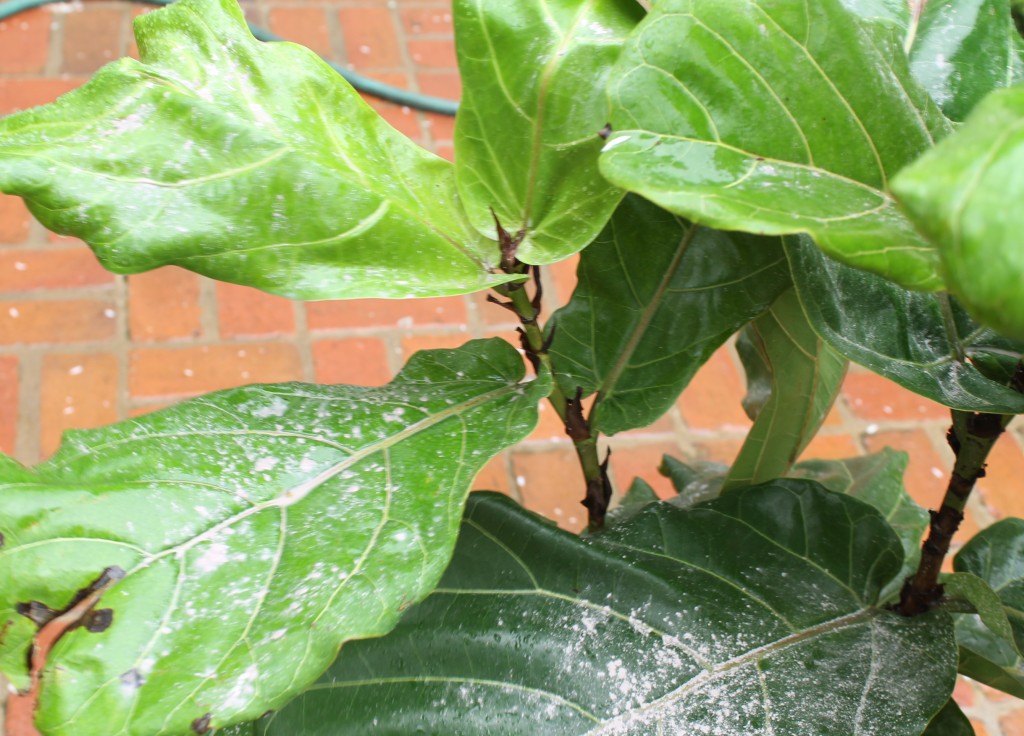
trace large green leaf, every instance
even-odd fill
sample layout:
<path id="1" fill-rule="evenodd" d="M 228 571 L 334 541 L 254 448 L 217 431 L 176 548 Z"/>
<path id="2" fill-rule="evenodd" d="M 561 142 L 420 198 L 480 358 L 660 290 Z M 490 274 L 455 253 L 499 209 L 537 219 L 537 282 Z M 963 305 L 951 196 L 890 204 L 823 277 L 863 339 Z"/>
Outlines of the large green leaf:
<path id="1" fill-rule="evenodd" d="M 778 240 L 695 227 L 637 196 L 625 198 L 601 236 L 583 252 L 578 270 L 579 282 L 570 302 L 553 316 L 548 332 L 554 337 L 550 349 L 563 391 L 572 396 L 580 386 L 585 396 L 597 392 L 590 424 L 602 433 L 609 434 L 647 425 L 668 410 L 701 365 L 738 328 L 767 308 L 790 283 Z"/>
<path id="2" fill-rule="evenodd" d="M 602 143 L 598 133 L 610 118 L 605 86 L 624 39 L 644 14 L 636 0 L 456 0 L 453 5 L 463 91 L 455 131 L 457 181 L 466 211 L 480 233 L 495 234 L 491 209 L 509 232 L 525 232 L 516 256 L 527 262 L 542 264 L 559 260 L 585 247 L 599 233 L 623 194 L 599 175 L 597 161 Z"/>
<path id="3" fill-rule="evenodd" d="M 927 511 L 916 503 L 906 491 L 903 480 L 908 461 L 907 454 L 887 448 L 871 455 L 840 460 L 811 460 L 798 463 L 790 473 L 790 477 L 814 480 L 835 492 L 849 495 L 872 506 L 881 512 L 900 540 L 904 551 L 904 568 L 882 595 L 883 600 L 899 590 L 905 577 L 917 568 L 922 538 L 927 527 L 929 518 Z"/>
<path id="4" fill-rule="evenodd" d="M 972 573 L 987 582 L 1000 598 L 1012 632 L 1012 642 L 1000 634 L 1000 627 L 987 626 L 980 615 L 973 614 L 958 617 L 956 632 L 961 651 L 960 670 L 968 676 L 1016 696 L 1024 698 L 1024 660 L 1020 653 L 1024 648 L 1024 519 L 1011 518 L 999 522 L 983 530 L 965 544 L 954 559 L 954 570 Z"/>
<path id="5" fill-rule="evenodd" d="M 979 320 L 1004 334 L 1024 339 L 1024 252 L 1020 235 L 1024 227 L 1024 211 L 1013 204 L 1024 198 L 1024 87 L 1017 86 L 994 93 L 984 100 L 957 133 L 903 172 L 893 181 L 893 189 L 923 232 L 938 242 L 945 278 L 951 290 Z"/>
<path id="6" fill-rule="evenodd" d="M 809 233 L 823 250 L 851 264 L 883 274 L 913 289 L 936 290 L 942 287 L 933 246 L 918 234 L 886 190 L 888 179 L 949 132 L 949 123 L 926 93 L 913 80 L 895 28 L 889 23 L 867 23 L 845 10 L 839 0 L 739 0 L 717 3 L 694 0 L 661 0 L 632 36 L 618 64 L 612 95 L 614 132 L 601 157 L 601 170 L 613 183 L 636 192 L 689 219 L 723 229 L 772 234 Z"/>
<path id="7" fill-rule="evenodd" d="M 1016 34 L 1010 12 L 1010 0 L 842 0 L 845 7 L 864 18 L 889 21 L 898 28 L 916 80 L 942 108 L 947 117 L 960 121 L 991 90 L 1011 84 L 1018 75 L 1014 67 L 1019 61 L 1015 44 Z"/>
<path id="8" fill-rule="evenodd" d="M 802 310 L 796 292 L 792 288 L 781 295 L 768 311 L 749 324 L 744 330 L 738 343 L 750 385 L 756 389 L 770 381 L 770 392 L 757 412 L 754 424 L 730 470 L 725 485 L 725 490 L 785 476 L 815 435 L 831 409 L 846 373 L 847 362 L 815 333 Z"/>
<path id="9" fill-rule="evenodd" d="M 995 356 L 1016 359 L 1024 348 L 973 322 L 954 300 L 937 295 L 910 292 L 878 276 L 849 267 L 828 258 L 803 239 L 786 238 L 786 251 L 801 304 L 815 330 L 839 353 L 925 397 L 959 410 L 1004 413 L 1024 413 L 1024 397 L 1000 382 L 991 380 L 978 368 Z"/>
<path id="10" fill-rule="evenodd" d="M 0 190 L 22 196 L 46 227 L 85 239 L 109 269 L 128 274 L 172 263 L 218 279 L 254 286 L 277 294 L 306 299 L 443 295 L 479 290 L 511 278 L 489 271 L 499 260 L 498 244 L 479 235 L 461 215 L 452 165 L 422 149 L 387 125 L 336 72 L 309 50 L 289 43 L 259 43 L 251 36 L 235 0 L 184 0 L 136 20 L 141 62 L 125 59 L 103 68 L 90 83 L 53 104 L 0 120 Z"/>
<path id="11" fill-rule="evenodd" d="M 934 718 L 922 736 L 975 736 L 975 732 L 969 720 L 954 700 L 950 699 L 946 705 Z"/>
<path id="12" fill-rule="evenodd" d="M 77 628 L 59 641 L 44 670 L 39 725 L 49 735 L 185 733 L 196 719 L 218 726 L 279 707 L 324 671 L 343 641 L 384 634 L 404 610 L 435 586 L 452 552 L 464 502 L 474 475 L 491 456 L 528 434 L 536 422 L 536 403 L 551 385 L 546 380 L 523 384 L 523 360 L 506 342 L 489 339 L 459 349 L 418 353 L 392 383 L 380 388 L 286 384 L 229 389 L 109 428 L 70 433 L 55 458 L 33 469 L 5 468 L 0 479 L 0 624 L 4 630 L 0 667 L 19 687 L 26 684 L 26 653 L 36 626 L 15 611 L 35 601 L 58 611 L 105 569 L 117 566 L 126 574 L 100 601 L 113 613 L 113 624 L 101 634 Z"/>
<path id="13" fill-rule="evenodd" d="M 319 683 L 264 724 L 264 733 L 297 736 L 380 733 L 541 734 L 742 734 L 746 736 L 867 733 L 918 736 L 947 700 L 955 679 L 956 654 L 949 614 L 937 612 L 911 619 L 874 607 L 879 590 L 900 569 L 900 543 L 875 509 L 806 481 L 789 481 L 743 490 L 687 511 L 660 503 L 590 539 L 578 539 L 492 495 L 472 496 L 455 557 L 440 586 L 424 603 L 409 610 L 396 630 L 380 640 L 351 643 Z"/>

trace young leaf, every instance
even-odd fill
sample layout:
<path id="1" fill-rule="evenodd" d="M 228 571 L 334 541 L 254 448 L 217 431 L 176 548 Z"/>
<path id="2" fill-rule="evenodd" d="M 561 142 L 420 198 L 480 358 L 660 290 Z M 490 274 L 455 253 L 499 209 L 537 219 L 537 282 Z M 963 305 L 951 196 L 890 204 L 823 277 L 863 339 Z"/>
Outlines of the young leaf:
<path id="1" fill-rule="evenodd" d="M 506 342 L 475 341 L 461 348 L 418 353 L 389 385 L 377 388 L 283 384 L 226 390 L 108 428 L 70 433 L 60 451 L 43 466 L 0 476 L 0 618 L 4 623 L 0 670 L 21 688 L 26 684 L 26 654 L 37 627 L 22 612 L 62 609 L 104 569 L 121 568 L 125 576 L 99 600 L 113 620 L 101 634 L 78 628 L 60 639 L 44 669 L 38 724 L 47 735 L 186 733 L 194 722 L 213 727 L 255 717 L 286 702 L 323 672 L 343 642 L 383 634 L 395 624 L 401 611 L 433 589 L 450 557 L 470 481 L 491 456 L 527 435 L 536 422 L 536 403 L 551 386 L 547 379 L 523 385 L 523 360 Z"/>
<path id="2" fill-rule="evenodd" d="M 129 274 L 172 263 L 212 277 L 302 299 L 425 296 L 464 293 L 482 289 L 510 279 L 490 271 L 500 258 L 497 244 L 480 236 L 461 215 L 452 165 L 417 146 L 385 123 L 342 78 L 311 51 L 290 43 L 258 43 L 250 34 L 235 0 L 183 0 L 135 21 L 142 62 L 124 59 L 104 68 L 88 84 L 50 105 L 0 120 L 0 190 L 24 197 L 31 210 L 48 228 L 87 240 L 107 269 Z"/>
<path id="3" fill-rule="evenodd" d="M 729 467 L 719 463 L 697 461 L 689 464 L 667 455 L 663 455 L 662 462 L 658 469 L 660 474 L 670 479 L 678 496 L 669 501 L 684 508 L 692 506 L 718 497 Z"/>
<path id="4" fill-rule="evenodd" d="M 992 633 L 1006 641 L 1016 653 L 1020 655 L 1006 611 L 999 597 L 984 579 L 972 573 L 966 572 L 957 572 L 943 576 L 941 581 L 944 589 L 945 599 L 964 601 L 968 603 L 976 610 L 978 618 Z"/>
<path id="5" fill-rule="evenodd" d="M 1024 251 L 1019 242 L 1024 223 L 1024 212 L 1012 203 L 1024 200 L 1024 181 L 1019 174 L 1024 167 L 1024 88 L 1018 86 L 994 93 L 981 102 L 964 125 L 953 137 L 903 171 L 893 182 L 893 190 L 922 231 L 931 236 L 938 245 L 946 280 L 951 290 L 981 322 L 1006 335 L 1024 340 L 1024 300 L 1021 293 L 1024 282 Z"/>
<path id="6" fill-rule="evenodd" d="M 954 569 L 958 572 L 969 572 L 983 579 L 998 595 L 1012 632 L 1012 642 L 998 624 L 994 628 L 977 615 L 959 616 L 956 627 L 957 639 L 960 646 L 960 671 L 974 679 L 1024 699 L 1024 660 L 1020 653 L 1024 646 L 1024 519 L 1011 518 L 1003 520 L 981 531 L 965 544 L 954 559 Z"/>
<path id="7" fill-rule="evenodd" d="M 1015 40 L 1017 34 L 1012 21 L 1009 0 L 881 0 L 842 0 L 846 8 L 865 19 L 889 21 L 897 27 L 903 46 L 909 57 L 914 78 L 940 106 L 947 118 L 961 121 L 985 95 L 995 89 L 1011 85 L 1017 75 L 1014 67 L 1018 62 Z"/>
<path id="8" fill-rule="evenodd" d="M 583 252 L 578 270 L 579 282 L 570 302 L 553 316 L 548 334 L 553 336 L 550 351 L 560 372 L 557 378 L 564 392 L 571 397 L 579 386 L 585 395 L 598 393 L 591 418 L 591 427 L 607 435 L 647 425 L 668 410 L 701 365 L 739 327 L 765 310 L 790 283 L 778 240 L 695 227 L 636 196 L 626 197 L 599 238 Z"/>
<path id="9" fill-rule="evenodd" d="M 950 699 L 942 709 L 929 724 L 922 736 L 975 736 L 975 731 L 969 720 L 954 700 Z"/>
<path id="10" fill-rule="evenodd" d="M 978 357 L 1003 354 L 1015 359 L 1024 351 L 1024 345 L 1005 339 L 973 322 L 952 298 L 946 308 L 943 296 L 910 292 L 878 276 L 846 266 L 824 256 L 804 239 L 786 238 L 786 252 L 790 262 L 792 276 L 802 306 L 813 328 L 837 351 L 853 362 L 863 365 L 914 392 L 958 410 L 1016 414 L 1024 412 L 1024 397 L 1000 382 L 993 381 L 972 362 Z"/>
<path id="11" fill-rule="evenodd" d="M 598 134 L 610 118 L 604 89 L 624 39 L 644 14 L 636 0 L 479 0 L 456 0 L 453 5 L 456 37 L 463 88 L 455 134 L 456 168 L 459 191 L 469 217 L 479 231 L 493 237 L 495 230 L 491 209 L 510 233 L 525 232 L 516 256 L 528 263 L 544 264 L 560 260 L 583 248 L 597 235 L 622 197 L 622 192 L 602 178 L 596 166 L 602 142 Z"/>
<path id="12" fill-rule="evenodd" d="M 632 519 L 589 539 L 576 538 L 517 508 L 511 500 L 491 494 L 472 495 L 453 561 L 439 587 L 424 603 L 409 610 L 395 631 L 385 638 L 348 644 L 327 674 L 297 700 L 261 724 L 267 735 L 406 733 L 415 732 L 481 734 L 522 733 L 524 721 L 537 734 L 742 734 L 751 736 L 866 733 L 918 736 L 947 700 L 955 679 L 956 655 L 949 615 L 940 611 L 909 619 L 875 607 L 878 592 L 900 568 L 901 545 L 875 509 L 806 481 L 786 481 L 738 491 L 688 511 L 664 503 L 649 506 Z"/>
<path id="13" fill-rule="evenodd" d="M 695 222 L 723 229 L 769 234 L 809 233 L 824 251 L 852 265 L 880 273 L 912 289 L 941 290 L 934 247 L 918 234 L 885 190 L 890 177 L 949 132 L 949 123 L 928 95 L 914 83 L 892 24 L 866 22 L 853 16 L 838 0 L 709 3 L 692 0 L 661 0 L 633 34 L 618 64 L 611 93 L 614 132 L 601 157 L 601 170 L 611 181 Z"/>
<path id="14" fill-rule="evenodd" d="M 769 371 L 771 393 L 757 414 L 754 423 L 726 479 L 724 490 L 757 483 L 785 476 L 817 432 L 834 403 L 846 372 L 847 362 L 815 333 L 801 308 L 795 291 L 791 289 L 781 295 L 766 313 L 750 323 L 743 331 L 741 356 L 756 354 L 756 359 L 744 359 L 749 379 L 756 386 L 765 380 L 760 371 Z"/>

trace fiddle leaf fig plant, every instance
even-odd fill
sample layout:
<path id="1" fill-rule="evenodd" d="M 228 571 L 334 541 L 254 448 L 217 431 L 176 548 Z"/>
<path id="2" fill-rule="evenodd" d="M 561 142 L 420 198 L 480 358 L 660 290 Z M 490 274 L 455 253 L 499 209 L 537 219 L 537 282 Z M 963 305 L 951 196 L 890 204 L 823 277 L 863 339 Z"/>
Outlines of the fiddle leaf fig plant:
<path id="1" fill-rule="evenodd" d="M 234 0 L 182 0 L 135 21 L 141 60 L 119 60 L 55 103 L 0 119 L 0 191 L 21 196 L 46 227 L 84 239 L 108 269 L 130 274 L 168 264 L 297 299 L 397 298 L 485 291 L 520 320 L 519 352 L 498 337 L 416 354 L 387 386 L 256 385 L 216 392 L 110 427 L 69 432 L 56 456 L 32 469 L 0 456 L 0 667 L 43 736 L 370 733 L 832 735 L 939 736 L 972 732 L 951 695 L 958 671 L 1023 698 L 1021 520 L 1004 520 L 965 543 L 949 576 L 942 567 L 991 449 L 1024 406 L 1024 283 L 1019 218 L 1022 42 L 1009 0 L 660 0 L 649 9 L 633 0 L 453 0 L 463 93 L 452 164 L 403 139 L 312 51 L 253 39 Z M 954 469 L 926 512 L 903 489 L 904 455 L 890 451 L 836 462 L 801 459 L 835 401 L 850 360 L 950 408 Z M 612 485 L 603 438 L 656 422 L 716 350 L 733 344 L 744 362 L 753 427 L 732 468 L 666 456 L 661 468 L 678 493 L 661 499 L 641 477 L 627 490 Z M 533 430 L 539 401 L 550 401 L 581 463 L 588 530 L 572 535 L 495 493 L 470 493 L 483 464 Z M 576 292 L 547 318 L 542 267 L 580 252 Z"/>

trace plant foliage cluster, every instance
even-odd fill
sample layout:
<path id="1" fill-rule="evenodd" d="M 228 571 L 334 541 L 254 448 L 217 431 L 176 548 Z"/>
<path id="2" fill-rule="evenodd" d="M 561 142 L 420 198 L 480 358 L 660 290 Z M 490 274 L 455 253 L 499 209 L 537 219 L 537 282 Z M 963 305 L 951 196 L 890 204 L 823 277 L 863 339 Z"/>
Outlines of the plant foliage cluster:
<path id="1" fill-rule="evenodd" d="M 129 274 L 168 264 L 297 299 L 432 296 L 486 291 L 520 318 L 523 353 L 497 338 L 415 355 L 385 387 L 262 385 L 220 391 L 108 428 L 70 432 L 55 457 L 33 469 L 0 458 L 0 670 L 30 700 L 40 732 L 56 735 L 435 733 L 488 734 L 970 734 L 971 727 L 950 697 L 957 671 L 1024 698 L 1024 520 L 1006 519 L 967 541 L 941 579 L 940 569 L 986 455 L 1012 416 L 1024 412 L 1024 85 L 1024 46 L 1010 0 L 658 0 L 649 11 L 634 0 L 453 0 L 463 90 L 452 165 L 397 134 L 315 54 L 294 44 L 256 42 L 233 0 L 183 0 L 135 21 L 141 61 L 121 59 L 57 102 L 0 120 L 0 190 L 21 196 L 44 226 L 85 240 L 108 269 Z M 904 492 L 902 454 L 795 464 L 834 402 L 850 360 L 952 409 L 951 443 L 958 459 L 945 496 L 930 517 Z M 678 494 L 664 501 L 640 478 L 627 493 L 613 494 L 598 439 L 655 422 L 715 350 L 737 333 L 754 427 L 731 468 L 663 462 Z M 585 474 L 589 533 L 572 536 L 493 493 L 468 493 L 481 466 L 531 431 L 542 400 L 561 416 Z M 538 269 L 580 252 L 579 284 L 570 301 L 544 320 Z"/>

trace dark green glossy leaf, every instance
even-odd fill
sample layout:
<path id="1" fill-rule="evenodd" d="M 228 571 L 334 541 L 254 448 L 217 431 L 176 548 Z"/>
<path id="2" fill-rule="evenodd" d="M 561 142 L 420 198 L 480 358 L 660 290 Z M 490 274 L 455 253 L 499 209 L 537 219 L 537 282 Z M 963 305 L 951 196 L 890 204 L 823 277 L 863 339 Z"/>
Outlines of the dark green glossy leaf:
<path id="1" fill-rule="evenodd" d="M 235 0 L 185 0 L 136 20 L 141 62 L 124 59 L 102 69 L 91 82 L 50 105 L 0 120 L 0 190 L 22 196 L 46 227 L 87 240 L 107 269 L 129 274 L 171 263 L 216 278 L 302 299 L 425 296 L 472 292 L 508 280 L 506 275 L 490 273 L 499 256 L 497 244 L 480 236 L 465 219 L 458 200 L 452 165 L 417 146 L 385 123 L 344 80 L 312 52 L 294 44 L 257 42 L 250 34 Z"/>
<path id="2" fill-rule="evenodd" d="M 994 93 L 984 100 L 955 135 L 908 168 L 893 181 L 893 189 L 918 226 L 938 244 L 946 280 L 951 290 L 981 322 L 1008 336 L 1024 339 L 1024 249 L 1019 238 L 1024 227 L 1024 210 L 1014 204 L 1024 199 L 1024 179 L 1019 175 L 1024 168 L 1024 87 L 1017 86 Z"/>
<path id="3" fill-rule="evenodd" d="M 847 494 L 872 506 L 881 512 L 900 539 L 904 553 L 904 567 L 881 597 L 887 599 L 899 590 L 905 577 L 918 567 L 921 541 L 929 520 L 927 511 L 918 505 L 907 493 L 903 480 L 908 460 L 906 453 L 886 449 L 871 455 L 840 460 L 811 460 L 796 464 L 789 476 L 817 481 L 834 492 Z"/>
<path id="4" fill-rule="evenodd" d="M 113 612 L 113 624 L 100 634 L 78 628 L 62 638 L 46 662 L 38 720 L 41 730 L 52 736 L 187 733 L 191 723 L 209 713 L 214 727 L 257 716 L 288 701 L 328 666 L 343 641 L 385 634 L 403 609 L 433 590 L 452 552 L 464 501 L 475 473 L 497 452 L 528 434 L 536 422 L 536 403 L 551 385 L 547 380 L 523 385 L 523 360 L 504 340 L 473 341 L 461 349 L 419 352 L 390 384 L 377 388 L 284 384 L 227 390 L 108 428 L 69 433 L 59 452 L 46 464 L 0 476 L 0 617 L 5 633 L 0 651 L 0 670 L 19 686 L 26 685 L 26 652 L 36 627 L 15 608 L 33 600 L 59 610 L 105 569 L 115 565 L 127 573 L 99 602 Z"/>
<path id="5" fill-rule="evenodd" d="M 606 435 L 647 425 L 667 411 L 698 369 L 735 330 L 767 308 L 790 282 L 778 240 L 695 227 L 636 196 L 626 198 L 598 239 L 583 252 L 578 270 L 579 282 L 570 302 L 554 314 L 549 331 L 554 330 L 551 352 L 563 391 L 571 397 L 580 386 L 586 396 L 597 392 L 590 425 Z"/>
<path id="6" fill-rule="evenodd" d="M 910 292 L 878 276 L 846 266 L 828 258 L 803 240 L 786 238 L 786 251 L 801 304 L 815 330 L 839 353 L 921 395 L 959 410 L 1004 413 L 1024 413 L 1024 397 L 999 382 L 992 381 L 970 362 L 977 356 L 998 355 L 1019 356 L 1023 348 L 974 323 L 954 300 L 949 300 L 949 323 L 942 296 Z"/>
<path id="7" fill-rule="evenodd" d="M 1010 12 L 1010 0 L 842 0 L 844 6 L 862 18 L 887 21 L 897 28 L 905 51 L 909 56 L 914 78 L 940 106 L 947 117 L 960 122 L 989 91 L 1012 84 L 1017 75 L 1013 67 L 1018 61 L 1014 41 L 1016 34 Z"/>
<path id="8" fill-rule="evenodd" d="M 381 733 L 540 734 L 727 734 L 793 736 L 854 733 L 917 736 L 946 702 L 954 682 L 956 661 L 950 618 L 941 610 L 913 619 L 873 607 L 879 591 L 900 568 L 901 545 L 875 509 L 805 481 L 788 481 L 735 492 L 689 511 L 660 503 L 590 539 L 578 539 L 523 511 L 503 496 L 472 495 L 455 556 L 439 588 L 386 638 L 349 644 L 319 683 L 264 724 L 266 734 L 298 736 Z"/>
<path id="9" fill-rule="evenodd" d="M 641 478 L 637 477 L 633 479 L 629 488 L 617 505 L 609 511 L 607 523 L 621 523 L 631 518 L 648 505 L 659 500 L 658 495 L 651 485 Z"/>
<path id="10" fill-rule="evenodd" d="M 470 0 L 456 0 L 453 5 L 456 37 L 463 88 L 455 132 L 456 168 L 459 191 L 469 217 L 480 233 L 495 235 L 491 208 L 507 230 L 526 232 L 516 256 L 525 262 L 541 264 L 560 260 L 583 248 L 599 233 L 620 200 L 623 193 L 600 176 L 596 164 L 602 143 L 598 134 L 610 117 L 604 89 L 623 40 L 644 14 L 636 0 Z"/>
<path id="11" fill-rule="evenodd" d="M 975 736 L 975 732 L 969 720 L 954 700 L 950 699 L 946 705 L 934 718 L 922 736 Z"/>
<path id="12" fill-rule="evenodd" d="M 952 601 L 965 602 L 975 610 L 979 619 L 993 634 L 1005 640 L 1019 655 L 1007 613 L 998 595 L 984 579 L 972 573 L 966 572 L 956 572 L 941 577 L 945 598 Z"/>
<path id="13" fill-rule="evenodd" d="M 763 392 L 764 370 L 769 372 L 770 394 L 761 407 L 725 482 L 725 490 L 766 481 L 785 476 L 817 432 L 834 403 L 846 372 L 847 362 L 815 333 L 802 310 L 796 292 L 790 288 L 766 312 L 744 328 L 741 353 L 750 383 Z"/>
<path id="14" fill-rule="evenodd" d="M 979 614 L 958 616 L 956 631 L 961 650 L 960 671 L 972 678 L 1024 699 L 1024 660 L 1020 653 L 1024 647 L 1024 519 L 1011 518 L 999 522 L 981 531 L 965 544 L 954 559 L 954 569 L 958 572 L 969 572 L 983 579 L 998 595 L 1009 622 L 1013 637 L 1012 643 L 1000 634 L 999 627 L 988 626 Z"/>
<path id="15" fill-rule="evenodd" d="M 875 271 L 916 290 L 942 289 L 934 247 L 915 231 L 886 190 L 888 179 L 949 132 L 949 123 L 926 93 L 913 80 L 895 28 L 889 23 L 869 23 L 849 13 L 838 0 L 735 0 L 719 3 L 690 0 L 661 0 L 633 34 L 618 64 L 611 90 L 614 131 L 601 156 L 601 170 L 610 180 L 696 222 L 724 229 L 770 234 L 809 233 L 824 251 L 857 267 Z"/>

